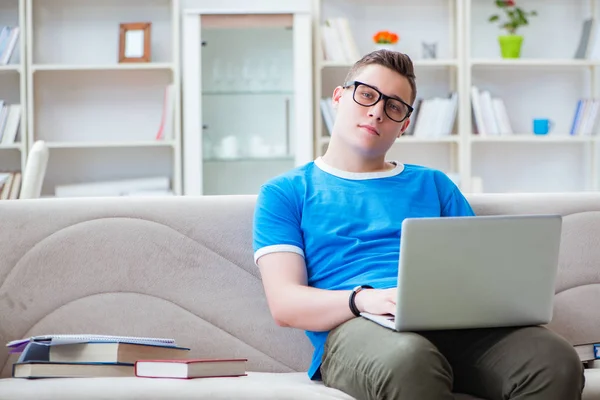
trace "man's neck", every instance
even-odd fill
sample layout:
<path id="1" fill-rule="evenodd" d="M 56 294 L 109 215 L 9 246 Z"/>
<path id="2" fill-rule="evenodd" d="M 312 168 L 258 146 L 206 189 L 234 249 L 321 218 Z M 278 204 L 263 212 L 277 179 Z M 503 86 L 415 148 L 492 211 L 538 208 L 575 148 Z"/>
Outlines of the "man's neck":
<path id="1" fill-rule="evenodd" d="M 360 157 L 356 155 L 353 157 L 335 152 L 330 147 L 322 157 L 322 160 L 328 165 L 339 170 L 355 173 L 367 173 L 388 171 L 395 167 L 393 164 L 385 162 L 385 156 L 371 159 Z"/>

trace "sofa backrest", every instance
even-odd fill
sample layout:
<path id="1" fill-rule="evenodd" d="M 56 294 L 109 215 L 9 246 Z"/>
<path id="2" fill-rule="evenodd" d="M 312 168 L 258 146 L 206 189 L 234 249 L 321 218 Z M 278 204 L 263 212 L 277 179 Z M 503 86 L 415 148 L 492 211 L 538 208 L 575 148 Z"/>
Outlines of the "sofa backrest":
<path id="1" fill-rule="evenodd" d="M 248 357 L 250 370 L 278 372 L 307 370 L 313 349 L 302 331 L 278 326 L 273 322 L 266 303 L 259 273 L 252 256 L 252 220 L 255 196 L 207 197 L 44 199 L 0 202 L 0 343 L 34 335 L 58 333 L 90 333 L 135 336 L 172 337 L 181 345 L 191 347 L 190 357 Z M 558 213 L 565 216 L 554 320 L 551 326 L 574 344 L 600 340 L 600 311 L 594 306 L 600 299 L 598 259 L 600 255 L 600 194 L 579 194 L 575 195 L 476 195 L 469 198 L 477 214 Z M 16 358 L 3 351 L 0 355 L 1 377 L 7 377 Z"/>

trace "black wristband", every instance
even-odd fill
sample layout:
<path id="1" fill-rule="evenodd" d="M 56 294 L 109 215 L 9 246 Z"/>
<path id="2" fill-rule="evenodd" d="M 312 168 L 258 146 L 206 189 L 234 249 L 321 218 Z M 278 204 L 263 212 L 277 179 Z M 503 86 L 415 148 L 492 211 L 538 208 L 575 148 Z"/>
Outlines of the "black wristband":
<path id="1" fill-rule="evenodd" d="M 355 287 L 349 297 L 349 307 L 352 313 L 356 316 L 360 316 L 360 312 L 356 306 L 355 302 L 355 298 L 358 293 L 359 292 L 364 289 L 373 289 L 373 287 L 369 285 L 361 285 L 356 287 Z"/>

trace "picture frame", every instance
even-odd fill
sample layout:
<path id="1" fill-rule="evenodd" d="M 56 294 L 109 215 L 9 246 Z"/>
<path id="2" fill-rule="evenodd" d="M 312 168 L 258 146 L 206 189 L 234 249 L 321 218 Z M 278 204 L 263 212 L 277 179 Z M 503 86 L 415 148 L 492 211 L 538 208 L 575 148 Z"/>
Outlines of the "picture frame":
<path id="1" fill-rule="evenodd" d="M 119 48 L 119 63 L 136 62 L 151 62 L 151 22 L 138 22 L 136 23 L 120 23 Z"/>

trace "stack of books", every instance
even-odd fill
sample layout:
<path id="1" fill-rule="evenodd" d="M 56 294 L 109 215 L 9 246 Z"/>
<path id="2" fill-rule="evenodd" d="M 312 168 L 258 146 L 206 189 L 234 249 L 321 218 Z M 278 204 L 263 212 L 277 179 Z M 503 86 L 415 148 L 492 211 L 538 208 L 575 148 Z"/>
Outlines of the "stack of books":
<path id="1" fill-rule="evenodd" d="M 16 378 L 38 379 L 43 378 L 104 377 L 128 377 L 181 378 L 185 379 L 201 377 L 245 376 L 246 359 L 192 359 L 187 357 L 190 348 L 176 346 L 175 339 L 139 337 L 96 335 L 53 335 L 37 336 L 10 342 L 6 345 L 11 353 L 21 355 L 13 365 L 12 376 Z"/>

